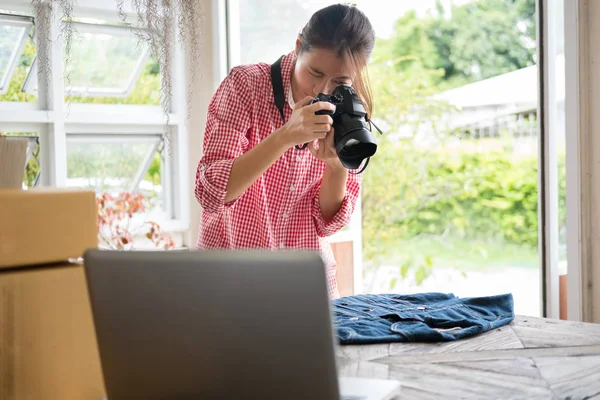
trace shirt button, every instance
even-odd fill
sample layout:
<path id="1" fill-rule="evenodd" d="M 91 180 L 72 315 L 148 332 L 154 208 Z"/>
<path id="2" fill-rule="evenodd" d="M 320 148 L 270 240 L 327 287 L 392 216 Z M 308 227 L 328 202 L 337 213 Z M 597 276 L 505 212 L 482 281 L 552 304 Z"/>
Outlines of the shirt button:
<path id="1" fill-rule="evenodd" d="M 279 249 L 284 249 L 285 247 L 285 246 L 282 242 L 279 247 L 281 248 Z"/>
<path id="2" fill-rule="evenodd" d="M 296 155 L 296 161 L 299 162 L 303 159 L 298 155 L 297 157 Z"/>
<path id="3" fill-rule="evenodd" d="M 290 186 L 290 191 L 294 192 L 293 191 L 295 190 L 295 186 L 293 185 Z"/>
<path id="4" fill-rule="evenodd" d="M 284 212 L 283 215 L 284 218 L 287 218 L 288 217 L 288 213 L 286 212 Z"/>

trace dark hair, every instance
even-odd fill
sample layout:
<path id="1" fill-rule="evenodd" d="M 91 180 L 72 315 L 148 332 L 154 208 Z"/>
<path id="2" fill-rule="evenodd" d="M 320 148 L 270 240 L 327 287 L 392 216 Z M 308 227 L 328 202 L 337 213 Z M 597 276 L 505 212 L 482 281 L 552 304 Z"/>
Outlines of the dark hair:
<path id="1" fill-rule="evenodd" d="M 336 4 L 324 8 L 314 13 L 299 35 L 301 44 L 300 53 L 309 52 L 314 48 L 320 48 L 334 51 L 356 72 L 357 76 L 353 85 L 364 104 L 370 117 L 373 108 L 371 91 L 366 70 L 367 63 L 373 51 L 375 43 L 375 33 L 369 20 L 364 13 L 354 6 L 342 4 Z"/>

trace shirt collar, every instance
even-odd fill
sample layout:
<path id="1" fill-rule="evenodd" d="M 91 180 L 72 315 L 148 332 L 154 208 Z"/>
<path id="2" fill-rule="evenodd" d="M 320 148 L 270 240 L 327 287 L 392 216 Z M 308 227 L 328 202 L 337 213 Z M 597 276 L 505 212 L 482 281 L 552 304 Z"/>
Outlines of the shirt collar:
<path id="1" fill-rule="evenodd" d="M 293 96 L 293 91 L 290 83 L 290 88 L 289 88 L 287 97 L 287 101 L 290 107 L 290 108 L 294 109 L 295 105 L 295 102 Z"/>

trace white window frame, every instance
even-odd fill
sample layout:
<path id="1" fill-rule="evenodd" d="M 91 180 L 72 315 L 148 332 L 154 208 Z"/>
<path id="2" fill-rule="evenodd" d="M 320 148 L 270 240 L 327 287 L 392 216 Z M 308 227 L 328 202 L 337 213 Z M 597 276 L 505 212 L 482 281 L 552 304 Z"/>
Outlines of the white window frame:
<path id="1" fill-rule="evenodd" d="M 51 23 L 50 29 L 52 41 L 37 37 L 45 29 L 36 29 L 36 55 L 46 55 L 37 57 L 38 71 L 42 70 L 41 60 L 48 60 L 51 73 L 50 80 L 38 79 L 39 90 L 37 103 L 0 102 L 0 125 L 3 131 L 15 130 L 38 131 L 40 138 L 40 164 L 41 169 L 40 184 L 44 186 L 66 187 L 67 171 L 67 161 L 66 145 L 67 133 L 114 134 L 132 135 L 164 132 L 165 114 L 160 106 L 139 105 L 83 104 L 65 104 L 64 97 L 65 93 L 63 72 L 60 22 L 55 18 L 47 18 Z M 176 23 L 172 65 L 172 98 L 168 124 L 170 136 L 166 144 L 163 186 L 169 203 L 166 219 L 157 221 L 166 231 L 177 232 L 188 231 L 190 224 L 190 194 L 192 189 L 189 182 L 186 120 L 187 104 L 187 72 L 183 45 L 178 39 L 178 27 Z M 78 18 L 93 18 L 117 23 L 121 22 L 114 1 L 102 0 L 78 0 L 73 15 Z M 0 0 L 0 9 L 27 15 L 33 14 L 37 25 L 45 20 L 39 16 L 49 12 L 48 8 L 33 9 L 30 0 Z M 133 23 L 138 18 L 126 1 L 126 12 Z"/>
<path id="2" fill-rule="evenodd" d="M 67 143 L 86 145 L 89 142 L 104 144 L 112 144 L 120 142 L 127 143 L 133 143 L 150 144 L 151 148 L 139 165 L 131 184 L 127 191 L 133 193 L 139 192 L 139 186 L 145 174 L 150 166 L 162 143 L 162 132 L 137 134 L 108 134 L 104 133 L 100 134 L 86 133 L 67 133 Z"/>
<path id="3" fill-rule="evenodd" d="M 132 93 L 150 54 L 149 46 L 145 44 L 141 44 L 141 54 L 134 69 L 133 69 L 129 78 L 127 87 L 123 90 L 118 91 L 109 89 L 99 88 L 92 88 L 89 90 L 83 87 L 68 87 L 64 90 L 72 96 L 109 97 L 114 97 L 123 98 L 127 97 Z M 126 36 L 131 34 L 131 30 L 136 28 L 131 28 L 120 26 L 101 25 L 88 23 L 76 22 L 72 22 L 73 29 L 78 32 L 87 33 L 103 33 L 110 34 L 114 36 Z M 38 92 L 34 89 L 37 82 L 37 56 L 33 61 L 29 72 L 22 87 L 22 91 L 32 94 Z"/>
<path id="4" fill-rule="evenodd" d="M 554 0 L 539 0 L 538 5 L 538 17 L 537 21 L 538 41 L 539 103 L 538 123 L 540 135 L 539 158 L 539 183 L 538 187 L 539 197 L 539 242 L 541 286 L 541 316 L 551 318 L 559 318 L 559 266 L 558 169 L 556 145 L 557 141 L 557 117 L 555 108 L 556 100 L 556 86 L 554 82 L 556 74 L 555 50 L 556 34 L 555 16 L 556 6 Z"/>
<path id="5" fill-rule="evenodd" d="M 0 89 L 0 95 L 6 94 L 8 90 L 19 60 L 23 52 L 33 25 L 32 18 L 23 16 L 3 15 L 0 17 L 0 21 L 4 25 L 8 25 L 25 28 L 25 33 L 22 38 L 20 43 L 14 49 L 8 64 L 6 74 L 4 78 L 7 81 L 1 82 Z"/>
<path id="6" fill-rule="evenodd" d="M 549 318 L 559 318 L 559 276 L 563 273 L 567 273 L 567 319 L 582 321 L 582 238 L 582 201 L 580 165 L 582 154 L 580 146 L 580 127 L 579 36 L 579 0 L 564 0 L 564 9 L 560 10 L 554 0 L 539 0 L 538 31 L 541 37 L 539 54 L 540 88 L 540 141 L 540 236 L 542 315 Z M 566 272 L 559 269 L 559 213 L 557 133 L 558 132 L 556 102 L 558 89 L 555 80 L 557 72 L 555 51 L 558 29 L 556 25 L 557 19 L 562 14 L 564 21 L 564 33 L 565 85 L 565 126 L 566 156 L 565 165 L 566 171 L 567 265 Z"/>
<path id="7" fill-rule="evenodd" d="M 565 48 L 565 81 L 572 84 L 565 84 L 565 119 L 566 153 L 566 190 L 568 194 L 566 199 L 567 213 L 567 316 L 568 320 L 582 321 L 581 261 L 581 255 L 580 242 L 581 238 L 580 215 L 581 211 L 579 195 L 581 191 L 579 162 L 581 155 L 579 144 L 579 76 L 578 70 L 579 60 L 578 20 L 579 0 L 565 0 L 564 4 Z"/>

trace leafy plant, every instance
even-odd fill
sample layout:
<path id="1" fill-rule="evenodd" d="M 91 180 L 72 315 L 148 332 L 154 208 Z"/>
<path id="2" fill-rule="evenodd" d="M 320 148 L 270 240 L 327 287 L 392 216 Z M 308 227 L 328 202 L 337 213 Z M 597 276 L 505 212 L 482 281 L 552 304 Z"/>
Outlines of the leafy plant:
<path id="1" fill-rule="evenodd" d="M 142 195 L 124 192 L 115 196 L 105 193 L 99 194 L 97 198 L 98 218 L 98 235 L 99 247 L 115 250 L 133 250 L 134 237 L 144 236 L 158 248 L 162 248 L 166 250 L 174 248 L 174 242 L 171 236 L 167 233 L 155 222 L 143 220 L 143 215 L 149 208 L 148 200 Z"/>
<path id="2" fill-rule="evenodd" d="M 486 252 L 481 243 L 505 243 L 528 247 L 538 246 L 538 173 L 536 153 L 517 155 L 510 146 L 502 146 L 499 139 L 471 141 L 464 140 L 430 148 L 417 146 L 408 140 L 394 141 L 385 137 L 380 143 L 379 149 L 363 179 L 362 219 L 364 254 L 366 261 L 377 265 L 395 256 L 394 264 L 401 266 L 403 278 L 412 267 L 416 279 L 427 276 L 426 272 L 431 265 L 431 253 L 420 258 L 410 257 L 408 249 L 399 249 L 410 240 L 429 238 L 445 241 L 458 238 L 473 244 L 472 252 Z M 559 220 L 565 222 L 565 180 L 564 157 L 559 157 Z"/>

